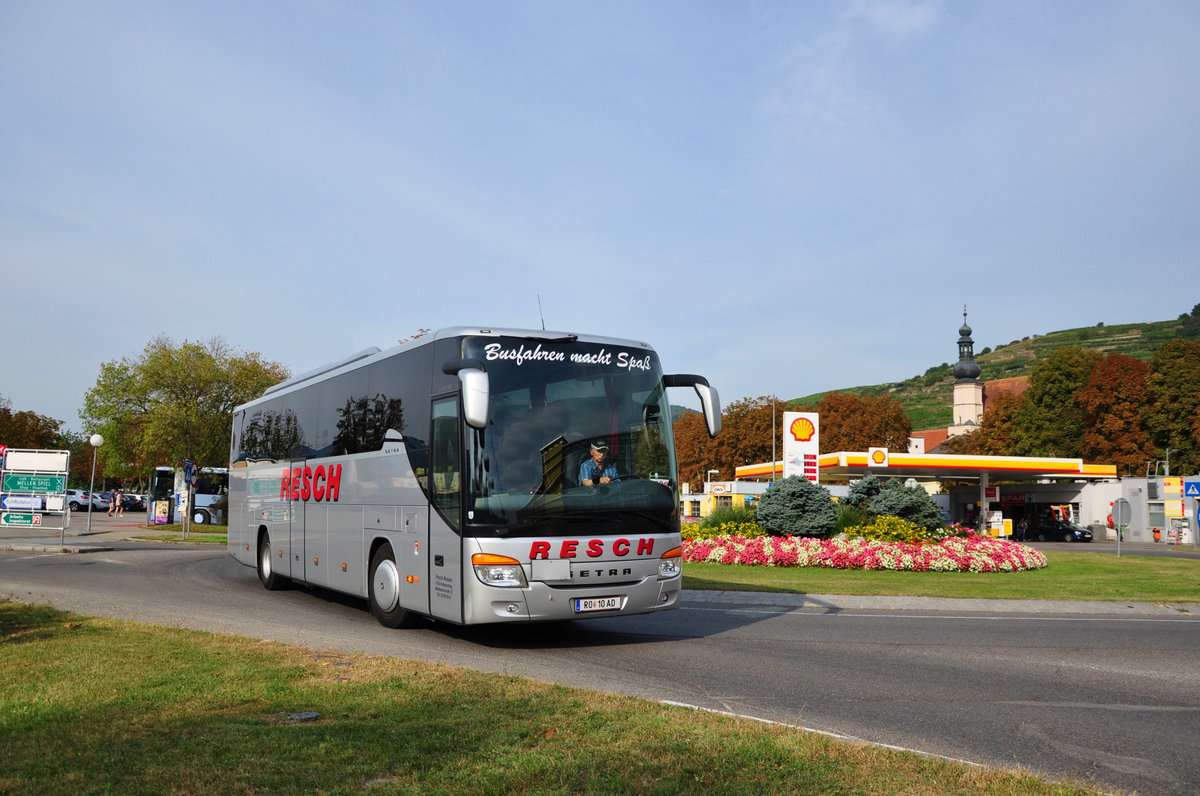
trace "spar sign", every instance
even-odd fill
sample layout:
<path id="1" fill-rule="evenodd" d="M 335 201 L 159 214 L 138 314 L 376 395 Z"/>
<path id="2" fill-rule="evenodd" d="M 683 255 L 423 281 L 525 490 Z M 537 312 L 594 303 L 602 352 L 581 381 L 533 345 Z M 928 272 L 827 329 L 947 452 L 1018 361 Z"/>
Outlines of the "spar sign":
<path id="1" fill-rule="evenodd" d="M 795 475 L 816 483 L 819 481 L 818 457 L 819 453 L 819 413 L 785 412 L 783 416 L 783 470 L 781 475 L 785 478 Z"/>

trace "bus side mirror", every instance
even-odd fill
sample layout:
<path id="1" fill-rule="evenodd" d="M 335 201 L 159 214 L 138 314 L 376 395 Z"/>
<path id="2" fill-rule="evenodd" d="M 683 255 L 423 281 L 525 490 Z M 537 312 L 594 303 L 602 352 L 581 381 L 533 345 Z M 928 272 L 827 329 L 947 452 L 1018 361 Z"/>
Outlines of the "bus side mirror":
<path id="1" fill-rule="evenodd" d="M 464 418 L 471 427 L 479 429 L 485 428 L 488 420 L 489 380 L 483 362 L 476 359 L 461 359 L 445 362 L 442 367 L 443 374 L 456 375 L 460 379 Z"/>
<path id="2" fill-rule="evenodd" d="M 718 392 L 702 376 L 686 374 L 678 374 L 663 376 L 664 387 L 678 387 L 691 386 L 696 390 L 701 402 L 702 410 L 710 437 L 714 437 L 721 431 L 721 410 Z"/>

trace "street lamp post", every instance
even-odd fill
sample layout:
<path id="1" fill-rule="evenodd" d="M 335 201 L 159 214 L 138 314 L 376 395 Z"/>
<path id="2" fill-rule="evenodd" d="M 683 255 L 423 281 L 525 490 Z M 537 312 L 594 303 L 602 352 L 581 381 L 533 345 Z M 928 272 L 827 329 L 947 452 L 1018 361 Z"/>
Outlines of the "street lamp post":
<path id="1" fill-rule="evenodd" d="M 90 437 L 89 442 L 93 448 L 93 459 L 89 489 L 87 533 L 90 534 L 91 528 L 92 511 L 94 502 L 94 480 L 97 454 L 97 450 L 104 442 L 103 437 L 99 434 L 94 434 Z"/>

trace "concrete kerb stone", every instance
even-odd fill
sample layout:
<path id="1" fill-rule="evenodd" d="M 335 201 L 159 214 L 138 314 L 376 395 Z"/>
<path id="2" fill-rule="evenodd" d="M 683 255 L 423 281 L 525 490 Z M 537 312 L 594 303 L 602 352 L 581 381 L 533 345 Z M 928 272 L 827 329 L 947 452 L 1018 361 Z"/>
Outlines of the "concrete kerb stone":
<path id="1" fill-rule="evenodd" d="M 115 551 L 114 547 L 97 544 L 93 545 L 85 544 L 49 544 L 37 542 L 0 541 L 0 550 L 19 552 L 64 553 L 76 554 L 81 553 L 108 552 Z"/>
<path id="2" fill-rule="evenodd" d="M 798 609 L 816 609 L 828 611 L 863 610 L 958 612 L 1155 616 L 1190 616 L 1200 618 L 1200 603 L 1169 603 L 1081 601 L 1027 600 L 894 596 L 868 596 L 684 590 L 681 598 L 688 604 L 719 604 L 725 606 L 765 606 Z"/>

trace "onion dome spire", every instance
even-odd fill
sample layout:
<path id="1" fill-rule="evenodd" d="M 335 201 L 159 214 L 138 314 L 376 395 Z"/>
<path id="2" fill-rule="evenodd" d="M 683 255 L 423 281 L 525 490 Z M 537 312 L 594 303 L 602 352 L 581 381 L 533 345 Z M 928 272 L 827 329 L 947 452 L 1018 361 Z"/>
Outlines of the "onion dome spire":
<path id="1" fill-rule="evenodd" d="M 964 321 L 959 330 L 960 336 L 958 340 L 959 359 L 953 368 L 953 375 L 957 381 L 976 381 L 981 373 L 981 368 L 975 360 L 973 353 L 973 340 L 971 336 L 972 330 L 966 321 L 967 316 L 966 305 L 964 305 L 963 314 Z"/>

